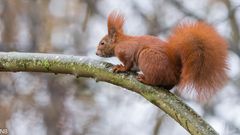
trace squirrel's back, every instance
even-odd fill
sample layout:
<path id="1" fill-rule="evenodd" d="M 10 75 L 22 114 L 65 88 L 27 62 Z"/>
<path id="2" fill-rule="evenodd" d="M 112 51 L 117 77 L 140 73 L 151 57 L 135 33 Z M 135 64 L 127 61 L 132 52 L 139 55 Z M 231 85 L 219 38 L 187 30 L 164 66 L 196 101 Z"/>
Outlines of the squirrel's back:
<path id="1" fill-rule="evenodd" d="M 219 90 L 221 89 L 226 82 L 228 77 L 226 73 L 227 67 L 226 58 L 227 60 L 227 45 L 224 39 L 217 33 L 213 27 L 205 23 L 201 22 L 194 23 L 187 23 L 180 25 L 175 28 L 173 33 L 169 39 L 169 44 L 175 51 L 176 56 L 180 58 L 182 67 L 181 70 L 180 81 L 178 85 L 178 89 L 180 90 L 180 93 L 191 92 L 192 89 L 197 91 L 194 92 L 199 100 L 205 100 L 209 98 Z"/>

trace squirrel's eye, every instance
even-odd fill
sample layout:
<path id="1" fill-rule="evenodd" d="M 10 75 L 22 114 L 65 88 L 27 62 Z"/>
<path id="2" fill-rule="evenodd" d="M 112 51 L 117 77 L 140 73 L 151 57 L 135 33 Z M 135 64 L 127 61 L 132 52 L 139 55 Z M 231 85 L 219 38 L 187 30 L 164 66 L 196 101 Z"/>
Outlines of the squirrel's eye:
<path id="1" fill-rule="evenodd" d="M 100 45 L 104 45 L 104 42 L 101 42 Z"/>

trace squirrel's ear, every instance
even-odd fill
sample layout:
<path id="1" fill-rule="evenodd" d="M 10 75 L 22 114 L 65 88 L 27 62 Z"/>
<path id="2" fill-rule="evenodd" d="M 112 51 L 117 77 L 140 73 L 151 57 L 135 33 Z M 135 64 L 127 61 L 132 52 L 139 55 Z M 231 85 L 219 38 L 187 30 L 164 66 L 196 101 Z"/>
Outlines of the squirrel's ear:
<path id="1" fill-rule="evenodd" d="M 110 38 L 112 41 L 113 42 L 115 42 L 117 33 L 115 29 L 114 28 L 110 28 L 108 31 L 108 34 Z"/>
<path id="2" fill-rule="evenodd" d="M 116 39 L 117 36 L 121 34 L 123 34 L 123 30 L 124 18 L 123 16 L 115 11 L 113 11 L 113 13 L 112 11 L 108 17 L 108 35 L 111 37 Z"/>

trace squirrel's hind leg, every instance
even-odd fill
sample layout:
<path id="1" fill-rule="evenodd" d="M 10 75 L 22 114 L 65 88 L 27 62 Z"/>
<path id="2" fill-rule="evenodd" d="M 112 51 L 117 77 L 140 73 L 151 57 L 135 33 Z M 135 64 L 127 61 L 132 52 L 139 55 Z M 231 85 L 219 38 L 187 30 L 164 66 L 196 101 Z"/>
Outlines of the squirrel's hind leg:
<path id="1" fill-rule="evenodd" d="M 142 74 L 138 74 L 136 78 L 139 82 L 146 84 L 149 84 L 146 80 L 144 75 Z"/>
<path id="2" fill-rule="evenodd" d="M 139 75 L 135 78 L 140 82 L 148 85 L 151 85 L 146 79 L 144 75 L 142 74 L 137 74 Z M 173 85 L 165 85 L 167 86 L 161 85 L 156 85 L 159 87 L 163 87 L 165 89 L 170 90 L 175 86 Z"/>

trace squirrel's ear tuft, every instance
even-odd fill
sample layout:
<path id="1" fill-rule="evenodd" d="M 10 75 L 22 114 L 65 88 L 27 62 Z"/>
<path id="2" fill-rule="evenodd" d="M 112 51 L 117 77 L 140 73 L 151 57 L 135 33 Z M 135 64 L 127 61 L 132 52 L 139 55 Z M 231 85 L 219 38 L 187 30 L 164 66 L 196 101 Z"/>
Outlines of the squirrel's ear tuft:
<path id="1" fill-rule="evenodd" d="M 123 15 L 122 15 L 116 11 L 112 11 L 108 17 L 108 34 L 113 37 L 114 37 L 120 34 L 123 34 L 123 29 L 124 19 Z"/>

